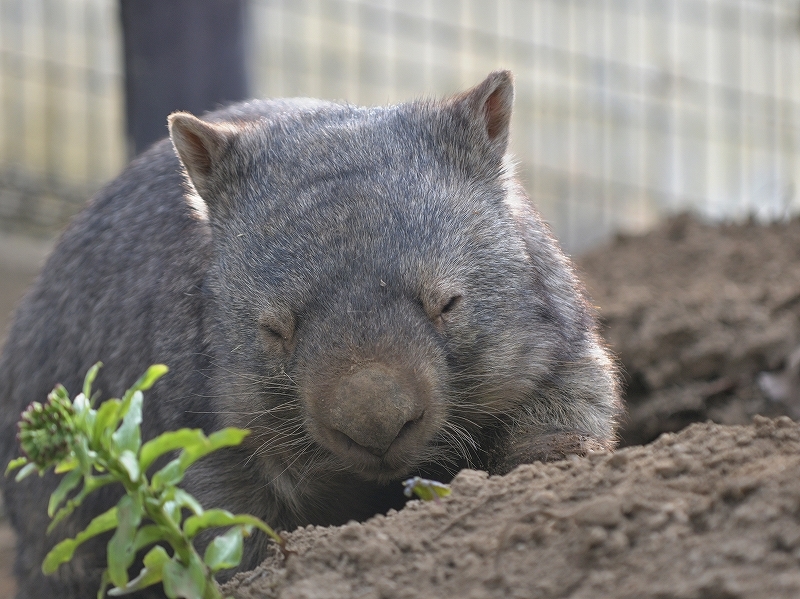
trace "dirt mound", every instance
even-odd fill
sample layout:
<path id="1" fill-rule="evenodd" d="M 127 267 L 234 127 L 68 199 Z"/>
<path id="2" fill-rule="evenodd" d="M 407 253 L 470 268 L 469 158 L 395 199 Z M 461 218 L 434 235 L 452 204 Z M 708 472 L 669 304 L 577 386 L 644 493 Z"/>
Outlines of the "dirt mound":
<path id="1" fill-rule="evenodd" d="M 727 424 L 746 424 L 754 414 L 800 416 L 800 354 L 787 359 L 800 342 L 800 220 L 776 224 L 706 225 L 686 215 L 668 221 L 658 229 L 642 237 L 620 237 L 578 261 L 593 300 L 599 307 L 604 327 L 603 334 L 619 358 L 626 381 L 626 399 L 630 413 L 621 433 L 625 444 L 647 443 L 663 432 L 679 430 L 691 422 L 710 420 Z M 790 371 L 773 377 L 759 373 L 784 369 Z"/>
<path id="2" fill-rule="evenodd" d="M 462 471 L 453 482 L 453 495 L 437 504 L 412 502 L 400 512 L 334 528 L 309 527 L 289 534 L 289 547 L 298 553 L 285 560 L 277 555 L 254 572 L 238 575 L 225 590 L 239 599 L 290 597 L 312 599 L 340 598 L 415 599 L 422 597 L 519 598 L 540 597 L 694 598 L 799 597 L 800 589 L 800 426 L 785 417 L 774 420 L 759 417 L 750 427 L 695 424 L 680 433 L 666 435 L 650 445 L 553 463 L 521 466 L 505 477 L 486 477 L 484 472 Z"/>

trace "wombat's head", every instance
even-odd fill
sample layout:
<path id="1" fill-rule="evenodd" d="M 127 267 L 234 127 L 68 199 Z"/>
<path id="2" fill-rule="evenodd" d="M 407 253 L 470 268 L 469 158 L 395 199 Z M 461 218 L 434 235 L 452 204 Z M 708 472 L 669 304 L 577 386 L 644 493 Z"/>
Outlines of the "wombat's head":
<path id="1" fill-rule="evenodd" d="M 580 430 L 607 443 L 612 438 L 616 396 L 608 359 L 596 341 L 591 320 L 569 266 L 510 173 L 505 158 L 513 95 L 511 74 L 496 71 L 474 89 L 444 102 L 423 101 L 382 108 L 363 108 L 306 100 L 263 102 L 236 107 L 207 123 L 183 112 L 170 116 L 170 135 L 193 186 L 189 193 L 211 233 L 216 258 L 209 277 L 218 319 L 213 355 L 226 377 L 218 406 L 227 423 L 253 428 L 253 452 L 271 472 L 310 476 L 342 471 L 369 480 L 387 482 L 429 463 L 456 466 L 477 459 L 499 433 L 510 437 L 523 421 L 532 430 Z"/>

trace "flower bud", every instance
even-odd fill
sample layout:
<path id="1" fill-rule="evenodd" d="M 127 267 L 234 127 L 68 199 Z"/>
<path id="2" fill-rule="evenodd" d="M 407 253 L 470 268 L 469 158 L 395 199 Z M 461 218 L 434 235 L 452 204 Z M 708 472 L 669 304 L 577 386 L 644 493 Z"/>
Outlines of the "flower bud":
<path id="1" fill-rule="evenodd" d="M 74 409 L 65 390 L 61 385 L 48 395 L 48 401 L 44 405 L 38 402 L 32 402 L 20 417 L 18 437 L 22 449 L 30 461 L 42 471 L 57 464 L 70 455 L 76 433 Z"/>

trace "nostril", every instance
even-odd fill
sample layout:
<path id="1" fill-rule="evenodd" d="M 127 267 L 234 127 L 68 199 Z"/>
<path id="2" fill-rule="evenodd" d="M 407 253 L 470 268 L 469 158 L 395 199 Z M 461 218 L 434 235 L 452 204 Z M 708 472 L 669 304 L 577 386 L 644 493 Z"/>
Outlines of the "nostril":
<path id="1" fill-rule="evenodd" d="M 425 410 L 423 410 L 419 416 L 406 422 L 401 428 L 397 435 L 396 434 L 395 440 L 399 439 L 406 434 L 420 422 L 423 418 L 425 414 Z"/>
<path id="2" fill-rule="evenodd" d="M 424 419 L 425 411 L 423 410 L 417 417 L 404 423 L 404 424 L 392 439 L 386 438 L 384 442 L 379 446 L 357 441 L 345 432 L 337 429 L 331 429 L 335 436 L 339 438 L 341 444 L 349 451 L 355 448 L 365 451 L 379 458 L 385 456 L 393 443 L 406 435 Z"/>
<path id="3" fill-rule="evenodd" d="M 365 447 L 366 451 L 378 458 L 382 458 L 385 455 L 388 450 L 388 448 L 384 449 L 368 447 Z"/>
<path id="4" fill-rule="evenodd" d="M 388 448 L 384 449 L 370 446 L 360 443 L 356 441 L 346 433 L 340 430 L 334 429 L 330 429 L 333 434 L 339 441 L 340 446 L 343 446 L 348 452 L 354 449 L 367 452 L 379 458 L 383 456 Z"/>

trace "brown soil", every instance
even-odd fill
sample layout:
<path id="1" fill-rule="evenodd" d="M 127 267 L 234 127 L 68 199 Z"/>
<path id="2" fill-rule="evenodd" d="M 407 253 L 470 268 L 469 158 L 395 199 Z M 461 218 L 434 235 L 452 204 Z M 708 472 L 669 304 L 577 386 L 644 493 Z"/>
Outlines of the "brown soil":
<path id="1" fill-rule="evenodd" d="M 800 355 L 789 365 L 787 359 L 800 341 L 800 220 L 766 226 L 751 223 L 723 226 L 705 225 L 686 215 L 671 220 L 643 237 L 618 237 L 614 242 L 583 257 L 578 264 L 604 322 L 604 336 L 619 357 L 627 388 L 628 419 L 623 423 L 622 438 L 625 444 L 647 443 L 663 432 L 677 431 L 691 422 L 710 420 L 726 424 L 747 424 L 754 414 L 800 416 Z M 762 371 L 790 371 L 763 375 Z"/>
<path id="2" fill-rule="evenodd" d="M 486 477 L 485 473 L 464 470 L 453 482 L 453 495 L 437 503 L 413 502 L 398 513 L 340 527 L 300 529 L 289 535 L 288 547 L 297 553 L 269 558 L 257 571 L 238 575 L 225 590 L 238 599 L 268 598 L 319 599 L 337 598 L 414 599 L 421 597 L 517 598 L 594 597 L 681 599 L 767 597 L 797 598 L 800 591 L 800 426 L 785 417 L 777 420 L 759 418 L 754 425 L 730 427 L 712 424 L 695 424 L 680 433 L 666 435 L 647 447 L 628 447 L 613 454 L 597 454 L 556 463 L 521 466 L 506 477 Z"/>

